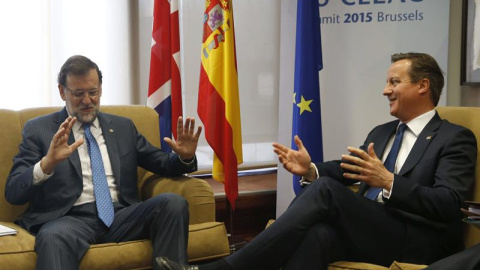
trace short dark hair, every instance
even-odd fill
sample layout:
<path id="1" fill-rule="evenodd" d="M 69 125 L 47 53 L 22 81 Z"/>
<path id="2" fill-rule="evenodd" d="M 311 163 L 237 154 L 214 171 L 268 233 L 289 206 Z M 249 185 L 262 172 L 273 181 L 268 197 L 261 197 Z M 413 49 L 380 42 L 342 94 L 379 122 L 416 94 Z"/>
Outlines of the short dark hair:
<path id="1" fill-rule="evenodd" d="M 410 78 L 413 83 L 419 82 L 421 79 L 425 78 L 430 81 L 431 99 L 434 105 L 437 106 L 444 86 L 444 73 L 439 66 L 435 59 L 431 56 L 425 53 L 419 53 L 411 52 L 407 53 L 398 53 L 391 56 L 391 63 L 406 59 L 411 61 L 411 67 L 409 73 Z"/>
<path id="2" fill-rule="evenodd" d="M 91 69 L 95 69 L 98 75 L 100 86 L 102 83 L 102 74 L 97 65 L 97 64 L 92 61 L 88 58 L 84 56 L 80 55 L 74 55 L 67 59 L 67 60 L 63 65 L 60 70 L 57 81 L 61 85 L 66 86 L 66 79 L 69 74 L 78 75 L 86 75 Z"/>

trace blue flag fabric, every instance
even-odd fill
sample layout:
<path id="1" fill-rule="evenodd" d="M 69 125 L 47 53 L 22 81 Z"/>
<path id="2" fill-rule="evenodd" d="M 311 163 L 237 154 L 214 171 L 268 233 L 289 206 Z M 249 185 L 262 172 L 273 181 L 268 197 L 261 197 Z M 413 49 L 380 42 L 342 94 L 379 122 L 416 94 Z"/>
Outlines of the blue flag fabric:
<path id="1" fill-rule="evenodd" d="M 157 112 L 159 116 L 159 120 L 160 136 L 161 149 L 166 152 L 171 153 L 172 151 L 170 147 L 163 139 L 163 138 L 167 137 L 171 139 L 172 137 L 172 124 L 171 120 L 172 118 L 171 116 L 172 112 L 171 108 L 172 104 L 171 99 L 171 95 L 170 95 L 161 102 L 158 106 L 154 108 Z"/>
<path id="2" fill-rule="evenodd" d="M 319 71 L 323 68 L 321 44 L 320 21 L 318 0 L 298 0 L 297 7 L 296 42 L 293 104 L 292 149 L 297 150 L 294 140 L 294 136 L 298 135 L 309 152 L 313 162 L 323 162 L 323 156 L 322 132 L 320 98 Z M 296 195 L 301 189 L 299 176 L 294 175 L 293 180 L 293 188 Z"/>

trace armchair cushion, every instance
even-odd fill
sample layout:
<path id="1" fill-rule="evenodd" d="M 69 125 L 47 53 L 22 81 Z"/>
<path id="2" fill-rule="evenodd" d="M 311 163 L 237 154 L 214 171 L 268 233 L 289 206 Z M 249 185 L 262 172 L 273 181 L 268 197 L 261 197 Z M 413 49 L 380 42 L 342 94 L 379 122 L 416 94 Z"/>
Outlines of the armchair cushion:
<path id="1" fill-rule="evenodd" d="M 340 262 L 336 262 L 329 265 L 328 270 L 388 270 L 389 268 L 381 266 L 365 263 L 360 262 L 356 262 L 338 261 Z"/>
<path id="2" fill-rule="evenodd" d="M 427 267 L 427 265 L 418 265 L 414 264 L 402 263 L 395 261 L 392 264 L 389 268 L 372 264 L 357 262 L 353 262 L 339 261 L 329 265 L 328 270 L 418 270 L 423 269 Z"/>
<path id="3" fill-rule="evenodd" d="M 15 235 L 0 236 L 0 265 L 5 269 L 35 269 L 36 254 L 34 248 L 35 238 L 27 231 L 12 222 L 5 222 L 1 221 L 0 224 L 4 225 L 8 227 L 16 229 L 19 232 Z"/>

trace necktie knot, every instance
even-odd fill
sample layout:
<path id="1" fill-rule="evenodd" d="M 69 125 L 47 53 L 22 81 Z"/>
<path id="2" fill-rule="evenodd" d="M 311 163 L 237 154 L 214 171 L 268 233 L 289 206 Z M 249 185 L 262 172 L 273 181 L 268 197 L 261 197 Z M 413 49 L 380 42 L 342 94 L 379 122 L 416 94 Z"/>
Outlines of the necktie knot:
<path id="1" fill-rule="evenodd" d="M 407 128 L 408 126 L 405 124 L 403 123 L 399 125 L 397 130 L 396 134 L 399 135 L 403 136 L 403 134 Z"/>
<path id="2" fill-rule="evenodd" d="M 90 124 L 83 124 L 84 130 L 86 132 L 90 132 Z"/>
<path id="3" fill-rule="evenodd" d="M 96 141 L 91 132 L 90 127 L 92 125 L 88 124 L 83 124 L 85 138 L 86 138 L 87 145 L 89 153 L 89 155 L 91 155 L 90 153 L 91 149 L 91 145 L 94 141 L 96 144 Z"/>

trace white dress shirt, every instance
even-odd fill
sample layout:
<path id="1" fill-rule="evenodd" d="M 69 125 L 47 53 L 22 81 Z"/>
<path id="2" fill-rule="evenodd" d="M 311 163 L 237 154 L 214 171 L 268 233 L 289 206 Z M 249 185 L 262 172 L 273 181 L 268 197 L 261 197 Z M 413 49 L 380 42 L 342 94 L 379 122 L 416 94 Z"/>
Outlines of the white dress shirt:
<path id="1" fill-rule="evenodd" d="M 432 110 L 417 117 L 406 123 L 407 127 L 404 133 L 398 155 L 396 161 L 394 170 L 393 174 L 398 174 L 406 160 L 418 137 L 421 132 L 432 118 L 433 118 L 435 114 L 435 110 Z M 388 143 L 383 154 L 382 159 L 384 163 L 392 147 L 395 135 L 393 134 Z M 390 197 L 393 191 L 393 182 L 389 193 L 386 189 L 383 189 L 383 197 L 388 198 Z M 382 201 L 382 195 L 380 192 L 378 200 Z M 399 125 L 402 123 L 400 121 Z"/>
<path id="2" fill-rule="evenodd" d="M 79 205 L 95 201 L 92 178 L 92 173 L 86 140 L 85 141 L 78 149 L 77 148 L 81 164 L 83 180 L 83 192 L 75 203 L 74 205 Z M 92 134 L 95 138 L 99 147 L 104 165 L 107 180 L 113 202 L 118 202 L 118 194 L 108 153 L 104 138 L 97 117 L 91 125 L 90 128 Z M 40 161 L 34 166 L 34 177 L 33 184 L 39 184 L 51 177 L 54 173 L 54 172 L 50 175 L 44 174 L 40 166 Z M 77 121 L 71 129 L 76 140 L 84 137 L 84 133 L 83 124 Z"/>

